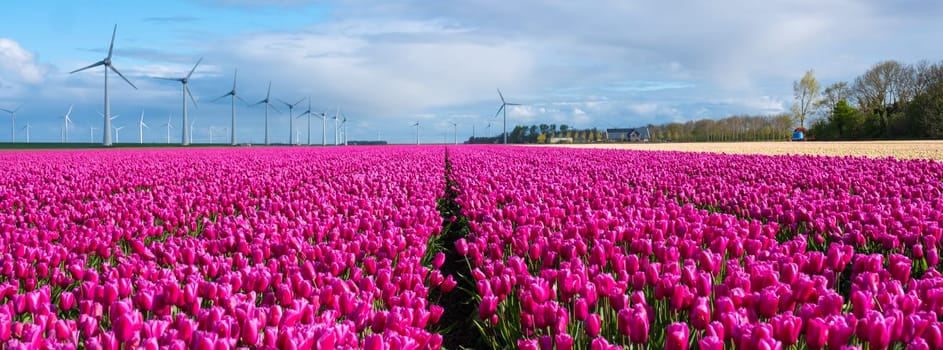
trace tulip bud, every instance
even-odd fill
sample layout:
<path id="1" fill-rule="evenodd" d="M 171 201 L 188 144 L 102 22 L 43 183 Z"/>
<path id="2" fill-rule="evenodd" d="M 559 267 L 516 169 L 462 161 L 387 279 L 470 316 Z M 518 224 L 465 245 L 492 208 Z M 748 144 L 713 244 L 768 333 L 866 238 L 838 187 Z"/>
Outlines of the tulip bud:
<path id="1" fill-rule="evenodd" d="M 434 257 L 432 261 L 432 267 L 436 269 L 439 269 L 444 264 L 446 256 L 443 252 L 438 252 Z"/>
<path id="2" fill-rule="evenodd" d="M 593 313 L 588 316 L 585 321 L 585 325 L 586 333 L 590 338 L 595 337 L 599 334 L 601 326 L 601 320 L 598 314 Z"/>
<path id="3" fill-rule="evenodd" d="M 479 306 L 479 319 L 484 320 L 488 319 L 493 316 L 497 309 L 498 298 L 492 295 L 484 296 Z"/>
<path id="4" fill-rule="evenodd" d="M 811 349 L 821 349 L 825 347 L 827 343 L 829 327 L 827 323 L 820 317 L 814 317 L 808 321 L 808 324 L 806 332 L 806 342 Z"/>
<path id="5" fill-rule="evenodd" d="M 59 297 L 59 308 L 64 311 L 73 309 L 76 304 L 76 300 L 75 295 L 71 292 L 62 292 Z"/>
<path id="6" fill-rule="evenodd" d="M 665 350 L 684 350 L 688 349 L 689 333 L 690 332 L 687 324 L 683 323 L 672 323 L 666 327 L 665 342 Z"/>
<path id="7" fill-rule="evenodd" d="M 573 305 L 574 313 L 574 318 L 579 321 L 584 321 L 588 315 L 588 306 L 586 300 L 583 298 L 577 298 L 574 302 L 574 307 Z"/>

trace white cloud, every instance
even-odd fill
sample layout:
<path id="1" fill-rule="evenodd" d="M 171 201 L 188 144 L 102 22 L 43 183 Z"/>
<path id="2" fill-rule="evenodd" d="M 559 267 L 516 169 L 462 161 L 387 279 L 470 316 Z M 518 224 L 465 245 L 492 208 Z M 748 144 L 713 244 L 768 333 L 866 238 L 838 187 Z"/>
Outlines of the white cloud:
<path id="1" fill-rule="evenodd" d="M 0 73 L 2 73 L 0 79 L 7 80 L 7 83 L 17 83 L 38 84 L 43 82 L 49 69 L 46 65 L 40 64 L 37 60 L 36 55 L 22 47 L 19 43 L 11 39 L 5 38 L 0 38 Z"/>

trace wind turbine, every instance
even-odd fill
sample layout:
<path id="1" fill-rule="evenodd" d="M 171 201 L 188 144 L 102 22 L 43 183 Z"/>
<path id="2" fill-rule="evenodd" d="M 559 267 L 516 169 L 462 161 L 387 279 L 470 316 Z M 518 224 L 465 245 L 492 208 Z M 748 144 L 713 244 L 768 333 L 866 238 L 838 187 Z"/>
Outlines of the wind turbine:
<path id="1" fill-rule="evenodd" d="M 193 131 L 196 119 L 194 119 L 191 123 L 189 128 L 190 130 L 189 135 L 186 135 L 190 138 L 188 143 L 192 143 L 193 133 Z"/>
<path id="2" fill-rule="evenodd" d="M 487 125 L 486 127 L 488 136 L 490 137 L 492 135 L 491 133 L 492 121 L 489 120 Z"/>
<path id="3" fill-rule="evenodd" d="M 289 110 L 289 144 L 292 144 L 291 138 L 293 131 L 293 108 L 305 100 L 302 98 L 295 103 L 293 104 L 283 101 L 285 100 L 277 99 L 277 100 L 285 105 L 286 105 Z"/>
<path id="4" fill-rule="evenodd" d="M 173 126 L 171 117 L 172 116 L 168 115 L 168 119 L 167 123 L 166 123 L 161 126 L 165 126 L 167 129 L 167 144 L 170 144 L 171 130 L 174 126 Z"/>
<path id="5" fill-rule="evenodd" d="M 108 70 L 110 69 L 130 85 L 136 89 L 136 86 L 121 74 L 112 64 L 111 60 L 112 56 L 117 25 L 115 24 L 111 41 L 109 48 L 108 55 L 102 60 L 85 67 L 69 72 L 71 74 L 95 67 L 100 66 L 104 66 L 105 73 L 104 78 L 104 110 L 105 112 L 103 117 L 104 121 L 104 127 L 103 146 L 111 146 L 111 134 L 107 131 L 111 130 L 110 107 L 108 91 Z"/>
<path id="6" fill-rule="evenodd" d="M 142 112 L 139 121 L 139 144 L 143 144 L 143 129 L 145 128 L 149 128 L 149 127 L 144 121 L 144 112 L 142 108 Z"/>
<path id="7" fill-rule="evenodd" d="M 25 126 L 26 127 L 22 128 L 26 130 L 26 143 L 30 143 L 30 132 L 31 126 L 29 122 L 30 121 L 27 121 Z"/>
<path id="8" fill-rule="evenodd" d="M 11 127 L 11 143 L 15 143 L 15 123 L 16 119 L 15 119 L 17 111 L 22 107 L 22 104 L 12 110 L 0 108 L 0 111 L 6 112 L 10 114 L 11 114 L 11 118 L 12 122 Z"/>
<path id="9" fill-rule="evenodd" d="M 97 128 L 94 127 L 90 125 L 89 127 L 90 131 L 90 143 L 94 143 L 94 132 Z"/>
<path id="10" fill-rule="evenodd" d="M 333 118 L 334 122 L 335 136 L 334 140 L 335 142 L 335 146 L 339 145 L 339 133 L 338 124 L 339 106 L 336 110 L 335 116 Z"/>
<path id="11" fill-rule="evenodd" d="M 347 145 L 348 138 L 347 119 L 346 114 L 343 118 L 341 125 L 343 132 L 343 143 L 346 147 L 348 144 Z"/>
<path id="12" fill-rule="evenodd" d="M 270 106 L 278 112 L 278 109 L 271 105 L 271 100 L 270 96 L 271 88 L 271 82 L 269 82 L 266 97 L 262 100 L 254 104 L 255 105 L 261 104 L 265 104 L 265 144 L 270 146 L 269 129 L 269 115 L 268 110 Z M 290 137 L 289 140 L 290 143 Z"/>
<path id="13" fill-rule="evenodd" d="M 114 127 L 115 137 L 115 143 L 119 143 L 119 131 L 123 129 L 125 127 L 123 126 L 119 127 Z"/>
<path id="14" fill-rule="evenodd" d="M 234 69 L 234 76 L 232 90 L 216 99 L 212 100 L 214 102 L 230 95 L 232 100 L 231 105 L 232 105 L 231 114 L 231 145 L 235 146 L 237 144 L 236 135 L 235 105 L 235 101 L 237 98 L 243 102 L 244 104 L 248 105 L 248 102 L 241 97 L 237 95 L 236 88 L 237 69 Z"/>
<path id="15" fill-rule="evenodd" d="M 326 146 L 326 121 L 327 117 L 326 114 L 329 110 L 329 108 L 320 114 L 320 118 L 322 119 L 322 146 Z"/>
<path id="16" fill-rule="evenodd" d="M 451 123 L 453 127 L 454 137 L 454 144 L 457 145 L 457 127 L 458 123 L 456 122 L 451 122 L 450 125 Z"/>
<path id="17" fill-rule="evenodd" d="M 310 124 L 312 112 L 311 111 L 311 101 L 310 96 L 306 99 L 308 99 L 308 106 L 306 111 L 300 114 L 295 118 L 300 118 L 306 115 L 307 115 L 307 145 L 310 146 L 311 144 L 311 124 Z M 301 142 L 297 142 L 295 143 L 299 143 Z"/>
<path id="18" fill-rule="evenodd" d="M 179 78 L 171 78 L 157 77 L 157 79 L 176 81 L 182 82 L 182 94 L 183 116 L 183 125 L 186 126 L 188 122 L 187 103 L 188 94 L 195 107 L 199 107 L 189 88 L 189 80 L 197 67 L 201 62 L 203 58 L 202 56 L 185 77 Z M 183 127 L 182 144 L 183 146 L 189 145 L 192 138 L 189 134 L 188 129 Z"/>
<path id="19" fill-rule="evenodd" d="M 419 145 L 419 139 L 420 123 L 421 122 L 417 121 L 411 126 L 415 126 L 416 128 L 416 145 Z"/>
<path id="20" fill-rule="evenodd" d="M 503 143 L 507 145 L 507 132 L 506 125 L 507 127 L 506 118 L 507 106 L 516 106 L 521 104 L 507 102 L 503 96 L 503 95 L 499 89 L 497 89 L 500 98 L 502 103 L 494 118 L 495 118 L 503 112 Z"/>
<path id="21" fill-rule="evenodd" d="M 66 114 L 64 116 L 64 126 L 63 130 L 64 136 L 63 141 L 64 143 L 68 143 L 68 133 L 69 125 L 70 123 L 74 124 L 71 119 L 70 115 L 73 109 L 74 105 L 70 105 L 70 107 Z"/>

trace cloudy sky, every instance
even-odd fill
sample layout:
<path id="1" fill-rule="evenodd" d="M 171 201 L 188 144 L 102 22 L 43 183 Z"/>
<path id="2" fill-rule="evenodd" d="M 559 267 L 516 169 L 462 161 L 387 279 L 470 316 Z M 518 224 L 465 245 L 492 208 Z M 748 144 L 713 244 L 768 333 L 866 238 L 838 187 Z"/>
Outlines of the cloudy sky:
<path id="1" fill-rule="evenodd" d="M 943 2 L 856 0 L 608 1 L 520 0 L 436 1 L 174 0 L 151 2 L 77 0 L 65 2 L 12 2 L 4 5 L 5 18 L 0 23 L 0 109 L 22 106 L 16 117 L 16 141 L 26 141 L 25 123 L 29 121 L 31 141 L 59 141 L 65 112 L 74 104 L 70 141 L 89 142 L 91 125 L 97 142 L 101 142 L 103 69 L 68 73 L 104 58 L 113 26 L 118 25 L 113 64 L 138 87 L 136 91 L 113 74 L 109 77 L 112 114 L 119 114 L 113 125 L 124 126 L 119 141 L 138 141 L 138 117 L 144 112 L 144 142 L 165 141 L 168 117 L 176 127 L 170 136 L 179 143 L 181 118 L 181 84 L 152 78 L 182 76 L 203 56 L 190 84 L 200 109 L 189 108 L 196 142 L 209 142 L 211 126 L 217 142 L 230 122 L 230 100 L 212 101 L 231 90 L 234 69 L 238 69 L 237 92 L 251 104 L 262 99 L 271 80 L 273 97 L 291 102 L 310 96 L 313 110 L 348 117 L 350 140 L 373 140 L 378 137 L 396 143 L 414 142 L 414 122 L 420 121 L 422 142 L 452 142 L 452 122 L 458 123 L 458 139 L 500 131 L 500 118 L 486 129 L 500 104 L 496 88 L 500 88 L 509 101 L 524 104 L 509 110 L 507 124 L 554 123 L 579 127 L 622 127 L 742 114 L 773 114 L 787 110 L 792 102 L 792 83 L 811 67 L 822 84 L 853 79 L 877 61 L 892 59 L 907 62 L 943 60 L 943 49 L 937 36 L 943 31 Z M 264 139 L 264 107 L 239 105 L 236 114 L 239 142 L 261 143 Z M 280 102 L 270 116 L 272 142 L 289 141 L 289 112 Z M 0 115 L 0 142 L 9 142 L 11 121 L 7 114 Z M 321 143 L 321 119 L 311 119 L 312 143 Z M 303 143 L 307 141 L 307 119 L 295 119 Z M 333 143 L 333 120 L 328 119 L 328 141 Z"/>

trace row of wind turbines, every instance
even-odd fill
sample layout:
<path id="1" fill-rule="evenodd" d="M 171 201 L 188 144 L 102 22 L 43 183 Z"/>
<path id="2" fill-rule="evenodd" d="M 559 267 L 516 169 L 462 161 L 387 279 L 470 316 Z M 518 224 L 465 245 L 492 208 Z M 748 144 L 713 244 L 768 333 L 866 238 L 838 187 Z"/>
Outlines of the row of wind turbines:
<path id="1" fill-rule="evenodd" d="M 106 58 L 70 72 L 72 74 L 100 66 L 104 68 L 104 113 L 99 113 L 103 119 L 102 138 L 102 146 L 112 146 L 112 130 L 114 134 L 114 143 L 119 141 L 119 133 L 125 126 L 113 127 L 111 122 L 119 116 L 111 116 L 108 82 L 109 70 L 113 72 L 133 88 L 138 88 L 114 66 L 112 60 L 117 26 L 115 24 Z M 294 119 L 307 116 L 307 144 L 311 146 L 311 116 L 322 119 L 322 145 L 326 145 L 328 110 L 318 113 L 311 110 L 311 97 L 306 97 L 293 103 L 275 99 L 289 109 L 289 144 L 299 143 L 299 134 L 295 133 Z M 264 104 L 265 112 L 265 133 L 264 140 L 266 145 L 271 144 L 269 125 L 269 108 L 279 111 L 273 104 L 271 93 L 271 82 L 269 82 L 265 98 L 251 105 L 237 93 L 237 84 L 238 69 L 234 69 L 233 84 L 230 91 L 210 102 L 215 102 L 227 97 L 231 98 L 231 123 L 229 128 L 231 145 L 237 145 L 236 99 L 248 106 Z M 202 61 L 202 56 L 185 76 L 178 78 L 156 77 L 156 79 L 181 82 L 182 86 L 182 126 L 181 145 L 187 146 L 192 143 L 192 132 L 195 121 L 188 121 L 188 105 L 187 96 L 193 103 L 195 108 L 200 108 L 189 87 L 190 79 Z M 341 117 L 340 108 L 336 108 L 334 116 L 334 145 L 347 144 L 347 116 Z M 508 102 L 498 88 L 501 104 L 492 120 L 503 114 L 503 143 L 507 143 L 507 106 L 520 106 L 521 104 Z M 0 108 L 1 111 L 11 114 L 12 120 L 11 140 L 15 142 L 16 114 L 23 105 L 11 109 Z M 69 111 L 64 115 L 63 142 L 68 142 L 68 134 L 73 106 L 70 106 Z M 143 130 L 150 127 L 144 122 L 143 110 L 138 122 L 139 142 L 143 143 Z M 171 129 L 175 128 L 169 115 L 168 122 L 162 125 L 167 128 L 167 144 L 171 142 Z M 292 111 L 302 104 L 307 99 L 307 109 L 295 117 Z M 420 122 L 416 121 L 413 125 L 416 129 L 416 144 L 420 143 Z M 31 126 L 28 121 L 25 127 L 27 134 L 26 142 L 29 142 L 29 131 Z M 214 131 L 220 129 L 210 126 L 210 138 L 212 143 Z M 455 132 L 455 143 L 457 143 L 457 123 L 451 122 Z M 90 126 L 90 139 L 94 139 L 95 128 Z M 342 128 L 344 137 L 342 143 L 340 135 Z M 491 120 L 489 120 L 487 129 L 491 129 Z M 294 135 L 295 142 L 291 142 Z"/>
<path id="2" fill-rule="evenodd" d="M 112 61 L 117 26 L 115 24 L 107 55 L 104 59 L 69 73 L 72 74 L 100 66 L 104 66 L 104 99 L 103 130 L 115 130 L 115 142 L 118 142 L 118 133 L 124 127 L 112 128 L 111 123 L 117 116 L 111 116 L 108 83 L 109 70 L 116 74 L 132 87 L 138 89 L 135 85 L 115 68 Z M 327 110 L 321 113 L 313 112 L 311 108 L 311 100 L 309 96 L 292 103 L 277 99 L 289 109 L 289 143 L 292 144 L 292 138 L 298 139 L 298 134 L 294 135 L 294 119 L 307 116 L 307 125 L 308 133 L 307 144 L 311 146 L 311 116 L 322 118 L 322 145 L 326 145 Z M 157 79 L 181 82 L 182 86 L 182 110 L 183 122 L 181 144 L 185 146 L 190 144 L 192 139 L 193 122 L 188 129 L 188 107 L 187 96 L 193 103 L 195 107 L 199 107 L 189 88 L 190 79 L 202 61 L 202 56 L 186 75 L 180 78 L 174 78 L 158 77 Z M 249 106 L 250 104 L 237 93 L 236 85 L 238 70 L 234 69 L 233 89 L 210 102 L 217 101 L 227 97 L 231 98 L 231 110 L 230 141 L 232 145 L 237 145 L 236 104 L 237 99 Z M 266 97 L 253 105 L 265 104 L 265 145 L 271 144 L 269 128 L 269 108 L 279 111 L 273 104 L 271 96 L 271 82 L 268 87 Z M 343 127 L 345 137 L 342 143 L 346 145 L 347 118 L 344 116 L 339 126 L 340 108 L 336 108 L 334 117 L 335 131 L 334 145 L 340 145 L 339 129 Z M 293 110 L 306 100 L 308 101 L 307 109 L 297 116 L 293 116 Z M 112 146 L 111 132 L 103 132 L 102 146 Z M 140 142 L 143 142 L 143 129 L 148 127 L 144 121 L 142 114 L 139 125 Z M 169 118 L 166 124 L 168 136 L 168 144 L 170 139 L 170 131 L 174 126 Z M 68 130 L 69 118 L 72 107 L 65 117 L 65 130 Z M 95 129 L 90 129 L 93 134 Z"/>

